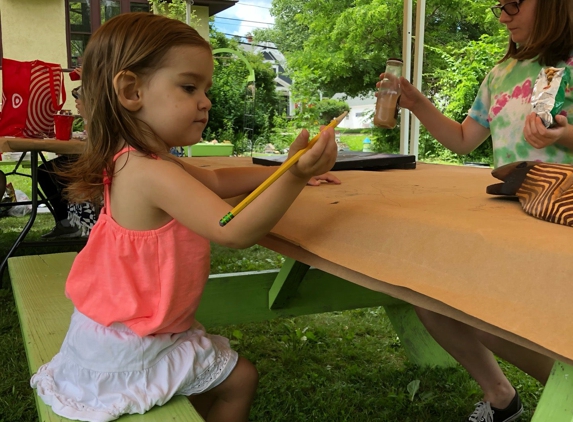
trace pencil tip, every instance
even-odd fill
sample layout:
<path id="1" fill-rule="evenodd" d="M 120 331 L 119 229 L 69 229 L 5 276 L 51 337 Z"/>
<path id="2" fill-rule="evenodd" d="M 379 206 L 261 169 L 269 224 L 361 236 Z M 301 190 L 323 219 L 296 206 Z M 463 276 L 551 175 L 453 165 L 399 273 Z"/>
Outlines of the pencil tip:
<path id="1" fill-rule="evenodd" d="M 344 111 L 338 118 L 335 119 L 339 122 L 337 123 L 341 123 L 344 118 L 348 115 L 348 111 Z"/>

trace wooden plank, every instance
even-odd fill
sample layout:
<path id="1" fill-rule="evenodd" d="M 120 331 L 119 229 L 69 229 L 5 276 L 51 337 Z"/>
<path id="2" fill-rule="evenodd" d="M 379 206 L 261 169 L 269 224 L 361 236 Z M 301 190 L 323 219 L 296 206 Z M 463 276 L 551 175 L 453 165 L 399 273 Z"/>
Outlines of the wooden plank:
<path id="1" fill-rule="evenodd" d="M 556 361 L 554 365 L 531 422 L 573 422 L 573 366 Z"/>
<path id="2" fill-rule="evenodd" d="M 285 261 L 273 283 L 269 291 L 269 307 L 272 309 L 277 309 L 284 308 L 288 303 L 292 297 L 296 295 L 297 290 L 299 286 L 310 267 L 310 266 L 290 258 L 285 257 Z"/>
<path id="3" fill-rule="evenodd" d="M 68 328 L 73 306 L 64 294 L 65 281 L 76 253 L 62 253 L 58 254 L 28 256 L 9 258 L 9 271 L 21 326 L 30 372 L 35 373 L 40 366 L 50 360 L 59 350 Z M 127 415 L 118 419 L 122 421 L 143 422 L 162 422 L 170 420 L 179 421 L 204 422 L 185 397 L 180 396 L 173 399 L 163 406 L 154 408 L 143 415 Z M 36 402 L 40 421 L 59 422 L 68 420 L 54 414 L 35 393 Z"/>
<path id="4" fill-rule="evenodd" d="M 58 352 L 67 330 L 73 309 L 72 303 L 65 298 L 64 291 L 65 280 L 71 266 L 75 253 L 65 253 L 48 255 L 18 257 L 9 259 L 9 269 L 12 286 L 24 340 L 30 370 L 35 373 L 40 366 L 51 359 Z"/>

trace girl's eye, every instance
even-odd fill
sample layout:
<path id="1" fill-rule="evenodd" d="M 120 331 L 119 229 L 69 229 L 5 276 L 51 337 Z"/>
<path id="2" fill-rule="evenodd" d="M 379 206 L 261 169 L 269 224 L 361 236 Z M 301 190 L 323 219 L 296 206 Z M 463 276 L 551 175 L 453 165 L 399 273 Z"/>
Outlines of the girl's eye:
<path id="1" fill-rule="evenodd" d="M 182 86 L 182 87 L 185 91 L 189 93 L 193 93 L 196 89 L 196 87 L 191 85 L 184 85 L 186 86 Z"/>

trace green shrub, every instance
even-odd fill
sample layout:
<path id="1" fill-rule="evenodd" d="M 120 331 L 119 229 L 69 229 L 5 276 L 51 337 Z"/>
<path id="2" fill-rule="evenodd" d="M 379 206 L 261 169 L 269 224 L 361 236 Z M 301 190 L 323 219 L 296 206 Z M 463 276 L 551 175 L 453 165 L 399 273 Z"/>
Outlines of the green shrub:
<path id="1" fill-rule="evenodd" d="M 349 105 L 344 101 L 332 99 L 325 99 L 317 103 L 316 108 L 316 113 L 318 114 L 320 123 L 325 125 L 329 123 L 344 112 L 350 111 Z"/>

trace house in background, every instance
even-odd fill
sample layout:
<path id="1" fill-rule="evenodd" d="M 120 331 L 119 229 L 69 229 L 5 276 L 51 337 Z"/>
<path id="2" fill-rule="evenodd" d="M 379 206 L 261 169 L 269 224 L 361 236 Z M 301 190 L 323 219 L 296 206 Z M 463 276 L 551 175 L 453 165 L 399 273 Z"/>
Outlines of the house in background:
<path id="1" fill-rule="evenodd" d="M 285 72 L 286 66 L 286 58 L 277 48 L 273 43 L 267 42 L 259 42 L 254 45 L 251 37 L 247 37 L 247 42 L 239 43 L 242 49 L 256 54 L 261 53 L 265 62 L 269 62 L 275 70 L 276 74 L 275 82 L 277 91 L 283 100 L 280 111 L 291 117 L 294 113 L 295 107 L 291 92 L 292 79 L 287 76 Z M 341 123 L 338 127 L 355 129 L 364 128 L 370 128 L 372 124 L 373 113 L 375 109 L 376 99 L 373 92 L 371 96 L 348 98 L 344 93 L 338 93 L 331 98 L 344 101 L 351 107 L 348 115 Z"/>
<path id="2" fill-rule="evenodd" d="M 262 55 L 264 62 L 270 63 L 275 72 L 275 82 L 276 90 L 280 97 L 281 101 L 279 105 L 279 113 L 289 116 L 293 115 L 294 111 L 294 103 L 291 96 L 291 90 L 292 80 L 287 76 L 285 71 L 286 67 L 286 58 L 278 49 L 274 43 L 268 42 L 261 42 L 254 44 L 251 36 L 246 36 L 247 42 L 240 42 L 240 48 L 245 51 Z"/>
<path id="3" fill-rule="evenodd" d="M 350 111 L 344 120 L 337 127 L 350 129 L 371 128 L 372 126 L 373 115 L 375 110 L 376 98 L 373 92 L 370 96 L 348 98 L 344 93 L 337 93 L 331 98 L 338 100 L 345 101 L 350 107 Z"/>
<path id="4" fill-rule="evenodd" d="M 40 60 L 60 64 L 62 68 L 72 70 L 81 56 L 92 33 L 107 20 L 119 14 L 139 11 L 150 12 L 149 0 L 0 0 L 0 56 L 22 61 Z M 234 6 L 239 0 L 194 0 L 191 7 L 200 20 L 197 30 L 205 39 L 209 39 L 208 17 Z M 66 77 L 65 82 L 67 94 L 79 84 Z M 68 99 L 64 107 L 68 109 L 75 109 L 72 95 L 67 95 Z"/>

